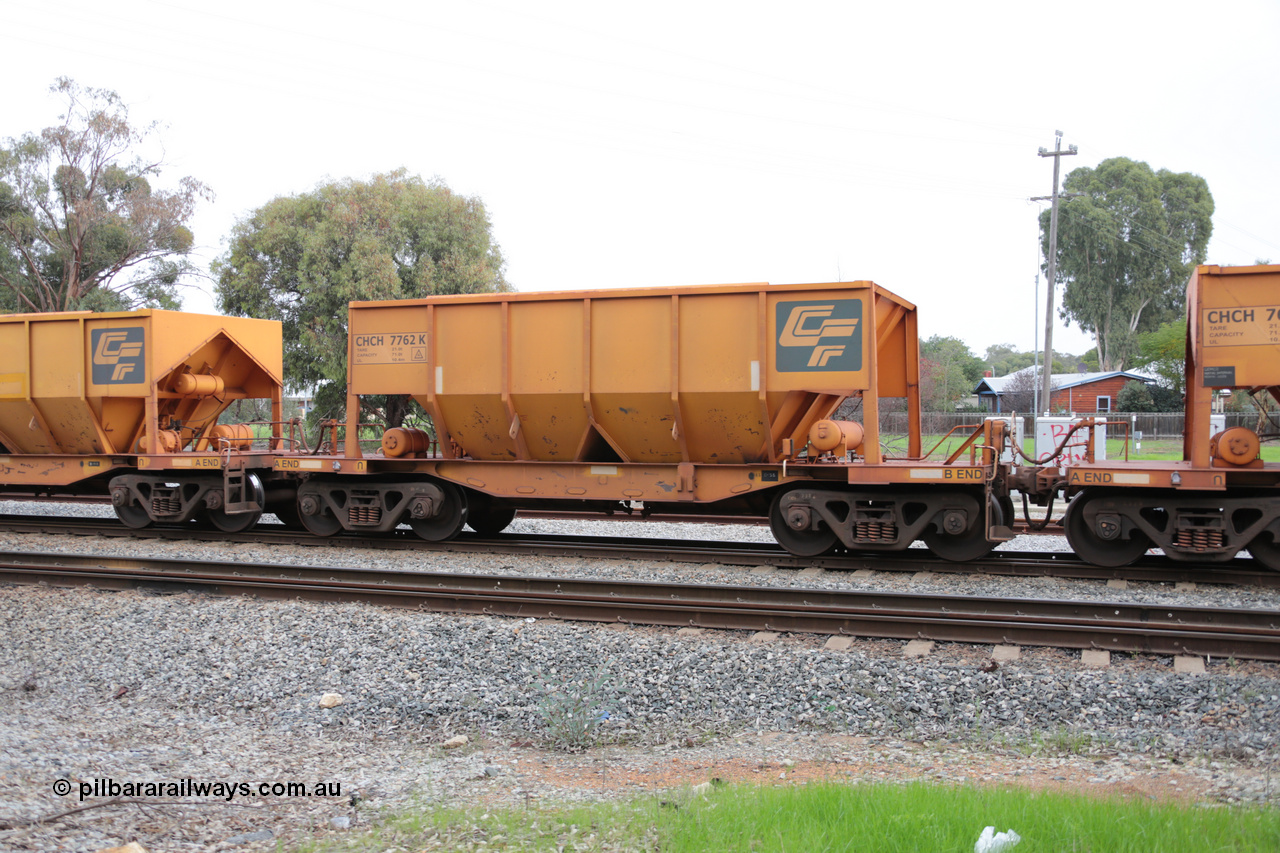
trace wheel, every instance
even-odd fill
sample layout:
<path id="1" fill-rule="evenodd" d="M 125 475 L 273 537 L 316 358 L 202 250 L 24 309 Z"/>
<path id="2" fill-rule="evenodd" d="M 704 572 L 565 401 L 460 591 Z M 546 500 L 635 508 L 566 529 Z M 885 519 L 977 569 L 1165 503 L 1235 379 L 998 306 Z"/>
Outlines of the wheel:
<path id="1" fill-rule="evenodd" d="M 248 530 L 257 524 L 262 514 L 262 509 L 241 513 L 229 514 L 223 508 L 207 510 L 206 515 L 209 521 L 219 530 L 226 533 L 240 533 Z M 248 485 L 252 488 L 255 502 L 261 507 L 265 506 L 265 491 L 262 483 L 256 474 L 249 474 L 247 478 Z"/>
<path id="2" fill-rule="evenodd" d="M 489 505 L 484 507 L 468 504 L 466 524 L 477 533 L 483 536 L 492 536 L 499 533 L 512 523 L 517 511 L 513 508 Z"/>
<path id="3" fill-rule="evenodd" d="M 781 493 L 774 499 L 769 513 L 770 527 L 777 542 L 791 554 L 802 557 L 816 557 L 830 552 L 840 542 L 837 534 L 828 527 L 825 522 L 819 520 L 817 529 L 796 530 L 787 524 L 782 508 L 781 502 L 786 493 Z"/>
<path id="4" fill-rule="evenodd" d="M 312 534 L 319 537 L 330 537 L 342 532 L 343 528 L 341 523 L 326 507 L 320 514 L 310 515 L 299 513 L 298 516 L 303 527 Z"/>
<path id="5" fill-rule="evenodd" d="M 984 557 L 991 552 L 997 543 L 987 540 L 987 526 L 985 518 L 979 515 L 972 522 L 967 530 L 959 534 L 944 533 L 931 526 L 922 533 L 921 538 L 932 553 L 941 558 L 953 562 L 966 562 Z M 1004 525 L 1004 514 L 999 502 L 992 498 L 990 504 L 991 520 L 996 525 Z"/>
<path id="6" fill-rule="evenodd" d="M 1267 569 L 1273 571 L 1280 571 L 1280 544 L 1274 536 L 1266 533 L 1261 533 L 1248 544 L 1248 549 L 1253 559 Z"/>
<path id="7" fill-rule="evenodd" d="M 1011 496 L 1005 495 L 1000 501 L 1000 505 L 1003 515 L 1004 524 L 1011 528 L 1018 522 L 1018 512 L 1014 502 Z"/>
<path id="8" fill-rule="evenodd" d="M 1151 541 L 1147 535 L 1134 529 L 1128 539 L 1105 540 L 1097 535 L 1085 518 L 1084 511 L 1092 499 L 1087 492 L 1083 492 L 1071 501 L 1067 508 L 1063 523 L 1067 540 L 1073 551 L 1082 559 L 1097 566 L 1115 568 L 1129 565 L 1143 555 L 1151 546 Z"/>
<path id="9" fill-rule="evenodd" d="M 293 513 L 308 532 L 319 537 L 331 537 L 343 531 L 343 524 L 334 514 L 325 498 L 327 486 L 320 484 L 310 491 L 304 492 L 301 488 L 295 497 Z"/>
<path id="10" fill-rule="evenodd" d="M 459 488 L 448 482 L 441 482 L 437 484 L 444 494 L 445 502 L 439 513 L 431 518 L 423 519 L 409 519 L 410 526 L 419 537 L 425 540 L 441 542 L 453 539 L 460 533 L 468 518 L 468 507 L 465 497 Z"/>
<path id="11" fill-rule="evenodd" d="M 115 506 L 115 512 L 124 525 L 132 529 L 142 529 L 150 526 L 154 523 L 145 508 L 137 505 Z"/>

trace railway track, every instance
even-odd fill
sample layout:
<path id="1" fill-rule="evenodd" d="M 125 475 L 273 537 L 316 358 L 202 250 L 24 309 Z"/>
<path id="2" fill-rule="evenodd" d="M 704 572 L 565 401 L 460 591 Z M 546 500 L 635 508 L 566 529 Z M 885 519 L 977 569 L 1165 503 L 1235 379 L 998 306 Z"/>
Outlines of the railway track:
<path id="1" fill-rule="evenodd" d="M 766 526 L 770 523 L 766 517 L 708 514 L 618 513 L 611 515 L 580 512 L 519 510 L 516 518 L 591 521 L 712 524 L 733 525 Z M 107 496 L 98 495 L 88 496 L 34 495 L 0 492 L 0 501 L 9 500 L 37 503 L 43 502 L 94 505 L 110 505 L 111 499 Z M 1033 510 L 1032 524 L 1027 521 L 1019 511 L 1012 528 L 1017 535 L 1063 535 L 1060 517 L 1046 522 L 1043 515 Z"/>
<path id="2" fill-rule="evenodd" d="M 522 510 L 517 513 L 517 518 L 536 519 L 592 520 L 668 523 L 692 523 L 767 526 L 769 522 L 768 518 L 752 516 L 705 515 L 673 515 L 652 513 L 647 515 L 639 513 L 629 515 L 622 513 L 606 516 L 595 513 L 582 513 Z M 1034 526 L 1019 514 L 1019 518 L 1011 526 L 1016 535 L 1065 535 L 1059 518 L 1046 521 L 1042 515 L 1033 517 Z"/>
<path id="3" fill-rule="evenodd" d="M 264 523 L 245 533 L 231 534 L 195 526 L 131 529 L 112 518 L 78 518 L 51 516 L 0 515 L 0 529 L 16 532 L 270 544 L 455 552 L 516 554 L 605 559 L 640 559 L 747 566 L 767 565 L 796 569 L 817 567 L 833 571 L 931 572 L 1103 580 L 1121 579 L 1133 582 L 1227 584 L 1280 588 L 1280 573 L 1257 570 L 1252 561 L 1242 559 L 1211 569 L 1151 556 L 1123 568 L 1091 566 L 1069 553 L 1029 551 L 997 551 L 981 559 L 961 564 L 944 561 L 923 549 L 881 553 L 840 553 L 809 558 L 795 557 L 773 543 L 607 537 L 507 534 L 483 538 L 469 532 L 449 542 L 427 542 L 407 531 L 368 537 L 342 535 L 326 539 Z"/>
<path id="4" fill-rule="evenodd" d="M 810 633 L 867 637 L 1046 646 L 1144 653 L 1227 657 L 1280 661 L 1280 611 L 1154 606 L 1111 603 L 774 588 L 397 571 L 319 566 L 302 567 L 251 563 L 0 552 L 0 582 L 121 589 L 329 601 L 358 601 L 452 613 L 579 620 L 633 624 Z"/>

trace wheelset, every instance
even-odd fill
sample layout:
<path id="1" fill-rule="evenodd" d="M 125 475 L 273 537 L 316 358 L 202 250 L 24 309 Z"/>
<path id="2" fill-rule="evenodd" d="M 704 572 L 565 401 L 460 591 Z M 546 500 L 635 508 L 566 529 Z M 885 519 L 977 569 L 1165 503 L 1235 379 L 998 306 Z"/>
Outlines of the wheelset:
<path id="1" fill-rule="evenodd" d="M 1103 538 L 1085 516 L 1091 503 L 1098 500 L 1098 496 L 1085 491 L 1077 495 L 1067 507 L 1063 524 L 1067 540 L 1073 551 L 1083 560 L 1100 567 L 1117 568 L 1131 564 L 1144 554 L 1152 545 L 1150 538 L 1139 530 L 1131 530 L 1129 538 Z"/>
<path id="2" fill-rule="evenodd" d="M 796 515 L 795 510 L 787 511 L 781 503 L 787 492 L 782 492 L 775 497 L 770 508 L 769 518 L 771 531 L 779 544 L 791 554 L 802 557 L 814 557 L 823 555 L 833 550 L 839 542 L 839 537 L 823 520 L 818 519 L 815 524 L 811 521 L 810 510 L 804 509 L 802 514 Z"/>
<path id="3" fill-rule="evenodd" d="M 428 541 L 448 541 L 458 536 L 468 519 L 468 506 L 466 498 L 461 489 L 449 482 L 441 481 L 437 483 L 444 495 L 443 505 L 436 515 L 424 519 L 409 518 L 409 524 L 417 536 Z"/>

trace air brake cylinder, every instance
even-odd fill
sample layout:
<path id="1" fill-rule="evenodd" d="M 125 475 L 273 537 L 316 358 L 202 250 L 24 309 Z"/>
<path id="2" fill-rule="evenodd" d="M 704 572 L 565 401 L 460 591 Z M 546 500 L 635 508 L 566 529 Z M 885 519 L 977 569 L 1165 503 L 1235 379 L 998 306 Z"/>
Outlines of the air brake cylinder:
<path id="1" fill-rule="evenodd" d="M 175 379 L 174 390 L 179 394 L 185 396 L 197 396 L 204 397 L 221 395 L 224 391 L 224 381 L 222 377 L 208 374 L 198 374 L 184 373 Z"/>
<path id="2" fill-rule="evenodd" d="M 809 444 L 823 454 L 830 453 L 844 455 L 861 447 L 864 434 L 862 426 L 858 422 L 827 420 L 820 420 L 812 426 L 809 433 Z"/>
<path id="3" fill-rule="evenodd" d="M 253 439 L 253 430 L 248 424 L 221 424 L 214 427 L 209 434 L 213 448 L 219 450 L 225 449 L 240 450 L 247 450 L 251 448 Z"/>
<path id="4" fill-rule="evenodd" d="M 384 455 L 390 457 L 400 457 L 429 452 L 431 440 L 430 434 L 421 429 L 409 428 L 394 428 L 386 431 L 383 436 L 381 442 Z"/>

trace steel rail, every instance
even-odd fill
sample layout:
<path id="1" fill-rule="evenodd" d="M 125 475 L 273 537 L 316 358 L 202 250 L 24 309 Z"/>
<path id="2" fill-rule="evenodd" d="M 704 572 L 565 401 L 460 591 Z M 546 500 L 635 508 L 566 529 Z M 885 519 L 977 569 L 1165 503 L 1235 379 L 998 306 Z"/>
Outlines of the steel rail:
<path id="1" fill-rule="evenodd" d="M 1115 651 L 1280 660 L 1280 611 L 1219 609 L 1031 599 L 987 598 L 854 591 L 662 583 L 421 572 L 78 555 L 0 552 L 0 581 L 117 589 L 184 590 L 216 595 L 242 594 L 280 599 L 353 600 L 455 613 L 843 635 L 867 637 L 1105 649 Z"/>
<path id="2" fill-rule="evenodd" d="M 79 518 L 0 515 L 0 528 L 14 532 L 115 536 L 184 540 L 456 552 L 588 558 L 635 559 L 747 566 L 773 566 L 785 569 L 816 567 L 836 571 L 928 572 L 962 574 L 988 574 L 1013 577 L 1044 576 L 1092 580 L 1122 579 L 1134 582 L 1228 584 L 1280 589 L 1280 573 L 1255 569 L 1252 562 L 1241 559 L 1211 566 L 1180 563 L 1157 557 L 1144 558 L 1133 565 L 1119 568 L 1097 567 L 1084 562 L 1071 553 L 1000 551 L 967 563 L 949 563 L 922 549 L 888 552 L 839 553 L 810 558 L 792 556 L 775 543 L 762 543 L 610 537 L 574 537 L 551 535 L 503 534 L 485 539 L 469 532 L 449 542 L 427 542 L 404 530 L 378 536 L 340 535 L 326 539 L 264 523 L 245 533 L 229 534 L 195 525 L 130 529 L 111 518 Z"/>
<path id="3" fill-rule="evenodd" d="M 742 516 L 651 513 L 647 515 L 640 513 L 631 514 L 617 513 L 610 515 L 563 511 L 519 510 L 516 518 L 547 520 L 610 521 L 616 522 L 687 523 L 756 526 L 766 526 L 770 523 L 767 518 L 755 516 Z M 1052 519 L 1044 528 L 1032 527 L 1023 519 L 1017 519 L 1012 526 L 1016 535 L 1065 535 L 1059 519 Z M 1035 519 L 1038 525 L 1044 519 Z"/>
<path id="4" fill-rule="evenodd" d="M 766 517 L 708 514 L 631 513 L 621 512 L 610 514 L 548 510 L 520 510 L 515 517 L 525 519 L 583 521 L 656 523 L 678 524 L 683 523 L 753 526 L 766 526 L 770 523 Z M 62 503 L 92 505 L 110 505 L 111 497 L 99 495 L 75 496 L 45 495 L 28 495 L 0 492 L 0 501 L 10 500 L 37 503 Z M 1024 519 L 1017 519 L 1012 526 L 1017 535 L 1063 535 L 1060 519 L 1053 520 L 1043 529 L 1030 527 Z"/>

